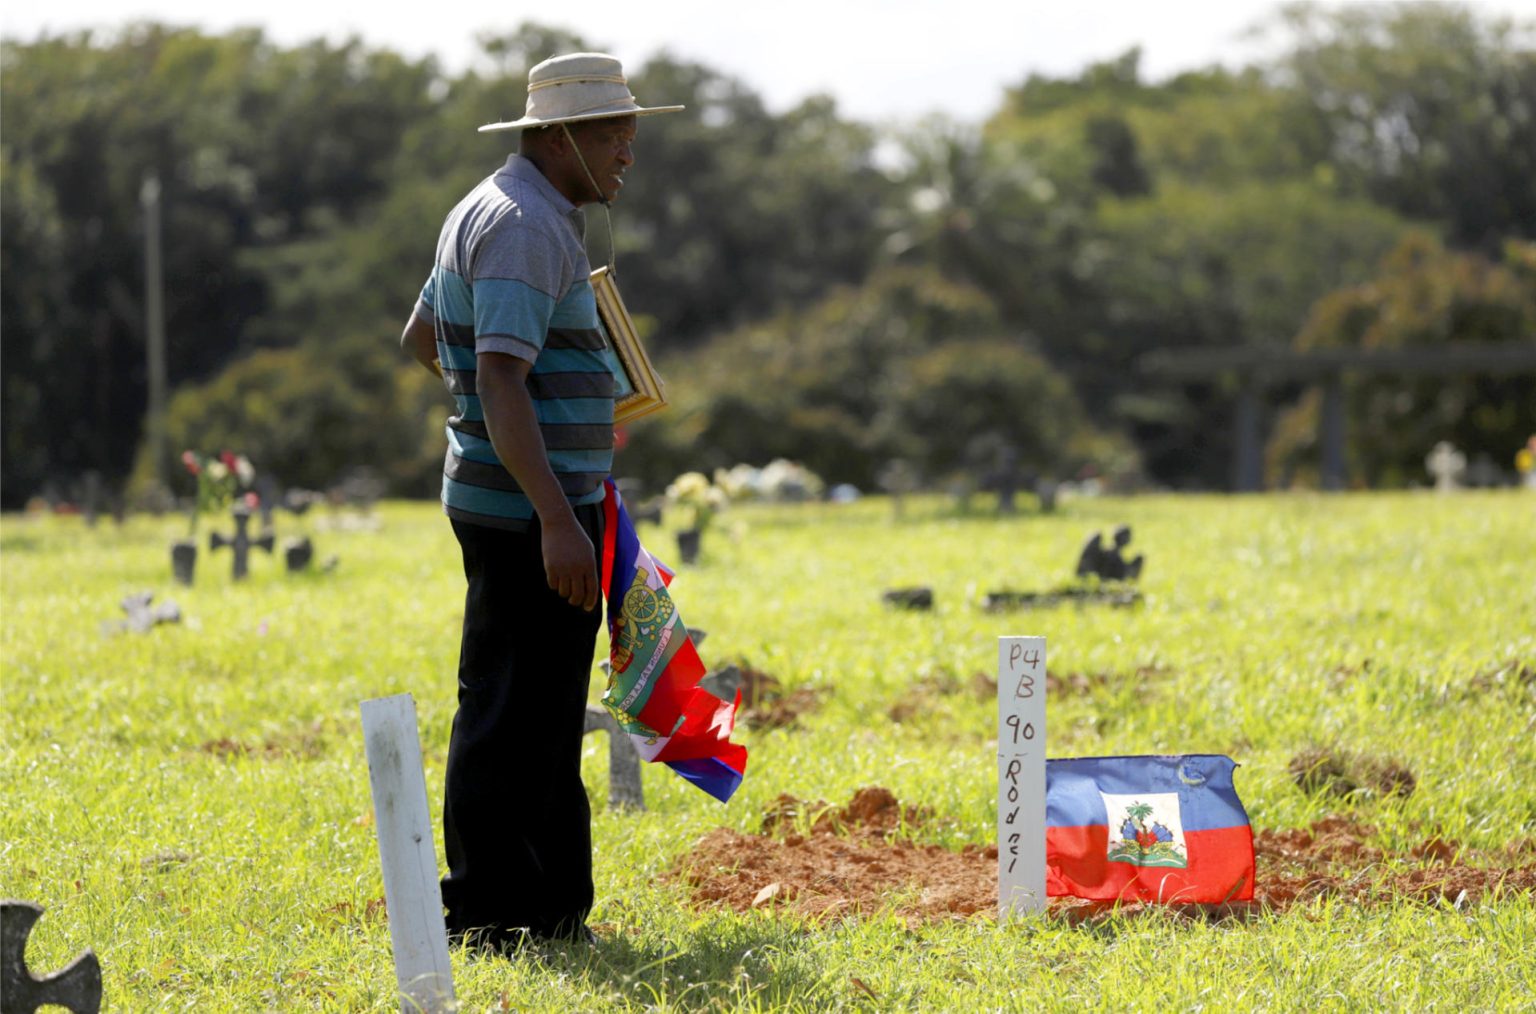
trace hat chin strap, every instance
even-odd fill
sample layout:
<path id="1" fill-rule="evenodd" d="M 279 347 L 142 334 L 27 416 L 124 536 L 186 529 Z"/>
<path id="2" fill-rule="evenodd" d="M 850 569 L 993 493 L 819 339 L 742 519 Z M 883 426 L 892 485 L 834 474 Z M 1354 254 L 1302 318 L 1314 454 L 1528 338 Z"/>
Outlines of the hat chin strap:
<path id="1" fill-rule="evenodd" d="M 607 226 L 609 249 L 608 270 L 616 280 L 617 271 L 614 249 L 614 236 L 610 210 L 610 202 L 603 191 L 597 184 L 567 124 L 562 122 L 560 125 L 588 181 L 603 207 Z"/>

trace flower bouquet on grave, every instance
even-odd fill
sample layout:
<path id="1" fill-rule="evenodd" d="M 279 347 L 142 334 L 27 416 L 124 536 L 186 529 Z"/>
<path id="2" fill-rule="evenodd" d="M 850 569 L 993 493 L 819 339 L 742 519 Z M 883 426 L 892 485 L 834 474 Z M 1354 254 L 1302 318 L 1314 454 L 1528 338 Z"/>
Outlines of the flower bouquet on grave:
<path id="1" fill-rule="evenodd" d="M 682 526 L 678 534 L 679 559 L 686 565 L 696 562 L 704 532 L 717 514 L 728 506 L 730 498 L 724 489 L 712 483 L 700 472 L 688 472 L 678 477 L 666 490 L 665 498 L 668 509 L 676 512 Z"/>
<path id="2" fill-rule="evenodd" d="M 246 457 L 225 451 L 216 457 L 203 456 L 189 449 L 184 451 L 181 457 L 182 464 L 197 483 L 196 494 L 188 512 L 188 537 L 172 544 L 173 573 L 177 581 L 186 585 L 192 585 L 197 553 L 196 535 L 199 519 L 205 513 L 216 513 L 229 505 L 239 491 L 249 486 L 255 477 L 254 467 Z"/>

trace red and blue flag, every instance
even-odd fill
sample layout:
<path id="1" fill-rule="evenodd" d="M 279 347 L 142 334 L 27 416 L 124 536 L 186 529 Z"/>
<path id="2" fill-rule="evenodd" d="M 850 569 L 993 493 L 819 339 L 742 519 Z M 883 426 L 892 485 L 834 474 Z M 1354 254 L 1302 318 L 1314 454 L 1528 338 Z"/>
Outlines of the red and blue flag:
<path id="1" fill-rule="evenodd" d="M 602 702 L 645 760 L 665 763 L 682 777 L 722 802 L 728 801 L 743 780 L 747 759 L 746 748 L 730 742 L 740 695 L 733 701 L 722 701 L 698 685 L 706 671 L 667 589 L 674 574 L 643 548 L 613 480 L 608 479 L 604 503 L 605 527 L 602 576 L 610 641 L 609 676 Z"/>
<path id="2" fill-rule="evenodd" d="M 1051 759 L 1046 763 L 1046 894 L 1098 900 L 1150 901 L 1169 903 L 1217 903 L 1252 900 L 1256 864 L 1251 825 L 1232 781 L 1237 764 L 1221 754 Z"/>

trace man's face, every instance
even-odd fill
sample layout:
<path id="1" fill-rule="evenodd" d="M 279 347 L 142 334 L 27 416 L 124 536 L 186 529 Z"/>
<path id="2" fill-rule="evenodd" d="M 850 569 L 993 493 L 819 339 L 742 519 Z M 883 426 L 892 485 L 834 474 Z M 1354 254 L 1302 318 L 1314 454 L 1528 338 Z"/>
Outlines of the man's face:
<path id="1" fill-rule="evenodd" d="M 583 122 L 571 126 L 571 134 L 600 193 L 590 193 L 589 200 L 615 200 L 623 186 L 622 174 L 634 163 L 633 143 L 637 132 L 637 116 L 627 116 Z M 581 173 L 580 182 L 584 191 L 590 191 L 591 185 Z"/>

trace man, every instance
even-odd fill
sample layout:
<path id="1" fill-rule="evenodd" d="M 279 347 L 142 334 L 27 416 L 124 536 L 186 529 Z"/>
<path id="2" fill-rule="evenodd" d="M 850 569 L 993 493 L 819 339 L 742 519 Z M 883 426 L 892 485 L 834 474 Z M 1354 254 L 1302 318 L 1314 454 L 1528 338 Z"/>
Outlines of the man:
<path id="1" fill-rule="evenodd" d="M 583 241 L 582 205 L 615 200 L 631 164 L 638 117 L 683 107 L 642 108 L 630 93 L 619 61 L 608 55 L 584 53 L 551 58 L 531 69 L 524 117 L 481 127 L 480 131 L 521 131 L 519 151 L 452 209 L 439 237 L 435 266 L 400 340 L 403 349 L 442 377 L 458 408 L 448 421 L 442 501 L 460 545 L 468 584 L 462 633 L 458 697 L 445 774 L 444 833 L 449 871 L 441 886 L 451 937 L 503 950 L 531 939 L 593 940 L 584 923 L 593 901 L 589 807 L 580 775 L 580 751 L 588 683 L 599 622 L 600 581 L 595 547 L 602 545 L 603 481 L 612 467 L 614 358 L 601 331 Z"/>

